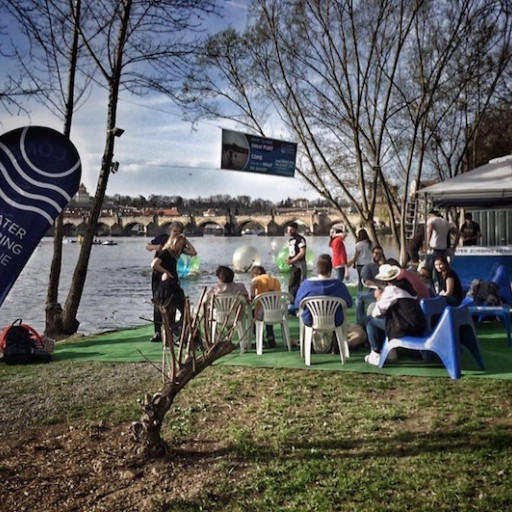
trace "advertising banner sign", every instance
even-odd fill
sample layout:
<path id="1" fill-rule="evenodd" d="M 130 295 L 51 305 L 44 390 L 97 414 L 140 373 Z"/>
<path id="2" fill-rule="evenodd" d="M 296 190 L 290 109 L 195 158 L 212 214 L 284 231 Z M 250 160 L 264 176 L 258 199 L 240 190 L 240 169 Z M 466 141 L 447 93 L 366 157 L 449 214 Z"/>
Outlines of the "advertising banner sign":
<path id="1" fill-rule="evenodd" d="M 295 143 L 268 138 L 222 129 L 222 146 L 221 169 L 242 171 L 286 177 L 294 177 L 297 147 Z"/>
<path id="2" fill-rule="evenodd" d="M 53 224 L 55 219 L 78 190 L 81 177 L 81 164 L 78 152 L 69 139 L 59 132 L 49 128 L 36 126 L 16 129 L 0 136 L 0 306 L 42 238 Z"/>

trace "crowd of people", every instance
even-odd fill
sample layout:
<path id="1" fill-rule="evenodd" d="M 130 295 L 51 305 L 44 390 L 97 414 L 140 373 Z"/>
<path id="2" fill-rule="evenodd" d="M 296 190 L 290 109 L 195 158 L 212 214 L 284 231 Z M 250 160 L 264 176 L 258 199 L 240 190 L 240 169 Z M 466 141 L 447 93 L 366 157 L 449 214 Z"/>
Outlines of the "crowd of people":
<path id="1" fill-rule="evenodd" d="M 312 296 L 329 296 L 342 298 L 348 308 L 355 304 L 355 324 L 366 337 L 370 351 L 364 360 L 369 364 L 378 365 L 384 339 L 412 335 L 421 335 L 425 330 L 425 320 L 419 300 L 438 295 L 444 297 L 449 305 L 459 306 L 464 297 L 461 281 L 450 265 L 454 249 L 461 238 L 463 245 L 475 245 L 481 235 L 479 225 L 472 220 L 471 214 L 466 214 L 464 224 L 458 229 L 434 210 L 429 210 L 424 239 L 418 232 L 408 249 L 407 268 L 402 268 L 398 260 L 386 258 L 382 247 L 372 242 L 366 229 L 358 229 L 353 255 L 348 257 L 345 242 L 348 233 L 341 229 L 331 228 L 329 244 L 330 254 L 321 254 L 316 261 L 316 275 L 308 279 L 306 262 L 307 240 L 299 232 L 297 223 L 292 223 L 288 228 L 288 255 L 286 262 L 290 268 L 288 291 L 292 299 L 290 311 L 294 315 L 304 298 Z M 177 272 L 177 262 L 181 254 L 196 255 L 196 250 L 184 234 L 184 225 L 175 221 L 171 226 L 169 235 L 160 235 L 149 242 L 146 250 L 155 252 L 152 264 L 152 291 L 154 302 L 163 305 L 173 332 L 179 334 L 181 321 L 176 319 L 177 312 L 183 317 L 185 298 Z M 249 291 L 244 284 L 235 281 L 235 274 L 231 268 L 221 265 L 216 270 L 217 283 L 209 290 L 209 296 L 229 293 L 241 296 L 254 318 L 261 318 L 262 310 L 251 311 L 251 304 L 255 297 L 262 293 L 281 290 L 281 282 L 259 265 L 252 266 Z M 357 290 L 354 301 L 345 283 L 351 267 L 357 270 Z M 162 327 L 161 309 L 155 306 L 153 341 L 160 342 Z M 265 342 L 269 348 L 275 347 L 275 337 L 272 325 L 267 325 Z M 311 314 L 306 308 L 302 319 L 307 326 L 311 323 Z M 341 307 L 336 314 L 336 325 L 341 325 L 344 321 Z M 423 250 L 428 256 L 420 263 L 420 254 Z M 388 358 L 397 358 L 397 353 L 390 353 Z"/>

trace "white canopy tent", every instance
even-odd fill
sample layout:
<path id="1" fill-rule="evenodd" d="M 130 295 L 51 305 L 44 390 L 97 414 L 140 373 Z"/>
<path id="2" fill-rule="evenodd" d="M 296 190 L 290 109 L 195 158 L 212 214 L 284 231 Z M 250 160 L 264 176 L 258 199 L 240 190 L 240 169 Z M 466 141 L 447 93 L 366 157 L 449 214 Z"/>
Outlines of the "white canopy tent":
<path id="1" fill-rule="evenodd" d="M 500 208 L 512 206 L 512 155 L 503 157 L 492 160 L 487 164 L 471 171 L 428 187 L 419 190 L 417 194 L 423 194 L 426 199 L 428 195 L 431 203 L 440 207 Z"/>

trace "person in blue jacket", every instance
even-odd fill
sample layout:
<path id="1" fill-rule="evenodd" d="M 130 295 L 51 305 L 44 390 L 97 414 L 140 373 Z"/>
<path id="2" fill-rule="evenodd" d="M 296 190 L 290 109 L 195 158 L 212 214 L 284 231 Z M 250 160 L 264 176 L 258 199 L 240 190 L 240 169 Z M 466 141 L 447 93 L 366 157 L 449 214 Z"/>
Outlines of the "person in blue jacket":
<path id="1" fill-rule="evenodd" d="M 316 296 L 327 296 L 338 297 L 346 301 L 347 307 L 352 307 L 353 301 L 347 286 L 341 280 L 331 277 L 333 268 L 331 256 L 328 254 L 321 254 L 317 260 L 316 269 L 319 276 L 307 279 L 302 282 L 298 289 L 295 301 L 296 308 L 305 297 Z M 311 313 L 306 308 L 302 314 L 302 318 L 305 325 L 312 325 Z M 335 322 L 337 326 L 341 325 L 344 321 L 342 307 L 336 313 Z"/>

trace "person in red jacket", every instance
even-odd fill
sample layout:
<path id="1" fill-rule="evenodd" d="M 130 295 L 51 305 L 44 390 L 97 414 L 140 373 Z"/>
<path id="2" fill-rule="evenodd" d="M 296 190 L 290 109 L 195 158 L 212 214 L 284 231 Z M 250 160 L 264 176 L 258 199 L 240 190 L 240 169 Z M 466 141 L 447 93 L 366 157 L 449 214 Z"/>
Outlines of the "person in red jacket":
<path id="1" fill-rule="evenodd" d="M 347 234 L 337 229 L 332 228 L 330 232 L 330 239 L 329 243 L 332 253 L 332 261 L 334 273 L 335 276 L 342 281 L 344 280 L 347 266 L 347 255 L 344 241 L 347 235 Z"/>

